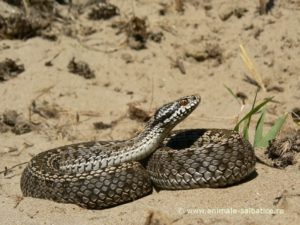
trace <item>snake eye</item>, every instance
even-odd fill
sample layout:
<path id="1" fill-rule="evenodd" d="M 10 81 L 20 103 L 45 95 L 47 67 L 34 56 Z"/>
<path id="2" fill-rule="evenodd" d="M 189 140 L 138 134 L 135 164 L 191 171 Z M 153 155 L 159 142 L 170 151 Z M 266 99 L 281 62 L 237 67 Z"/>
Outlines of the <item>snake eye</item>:
<path id="1" fill-rule="evenodd" d="M 189 101 L 187 99 L 184 99 L 180 100 L 180 105 L 182 106 L 186 106 L 187 105 Z"/>

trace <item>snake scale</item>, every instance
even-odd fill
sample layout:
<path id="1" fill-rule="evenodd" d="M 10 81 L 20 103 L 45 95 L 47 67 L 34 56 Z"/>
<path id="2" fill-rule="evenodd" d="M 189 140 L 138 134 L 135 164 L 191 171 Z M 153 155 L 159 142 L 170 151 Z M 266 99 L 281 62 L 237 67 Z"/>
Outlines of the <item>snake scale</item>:
<path id="1" fill-rule="evenodd" d="M 237 183 L 254 171 L 255 163 L 254 150 L 248 141 L 243 139 L 238 133 L 230 130 L 212 129 L 195 129 L 171 131 L 176 125 L 187 117 L 200 103 L 200 98 L 197 94 L 184 97 L 160 107 L 149 121 L 143 131 L 132 139 L 120 141 L 100 141 L 79 143 L 60 147 L 40 153 L 33 157 L 23 172 L 21 178 L 21 189 L 24 196 L 47 199 L 59 202 L 76 204 L 82 207 L 93 209 L 101 209 L 111 207 L 135 200 L 151 193 L 153 189 L 152 185 L 162 189 L 188 189 L 200 187 L 223 187 Z"/>

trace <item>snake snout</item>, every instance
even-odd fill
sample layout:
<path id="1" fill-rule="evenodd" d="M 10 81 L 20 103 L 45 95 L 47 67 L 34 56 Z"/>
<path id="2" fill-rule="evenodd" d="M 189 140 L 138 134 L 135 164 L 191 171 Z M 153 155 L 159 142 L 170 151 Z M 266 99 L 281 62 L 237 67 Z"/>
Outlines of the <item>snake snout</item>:
<path id="1" fill-rule="evenodd" d="M 192 95 L 192 99 L 195 101 L 198 101 L 200 104 L 201 98 L 201 96 L 197 94 L 193 94 L 195 95 Z"/>
<path id="2" fill-rule="evenodd" d="M 185 98 L 188 99 L 190 104 L 192 108 L 193 109 L 197 107 L 201 101 L 201 99 L 200 95 L 196 94 L 188 96 Z"/>

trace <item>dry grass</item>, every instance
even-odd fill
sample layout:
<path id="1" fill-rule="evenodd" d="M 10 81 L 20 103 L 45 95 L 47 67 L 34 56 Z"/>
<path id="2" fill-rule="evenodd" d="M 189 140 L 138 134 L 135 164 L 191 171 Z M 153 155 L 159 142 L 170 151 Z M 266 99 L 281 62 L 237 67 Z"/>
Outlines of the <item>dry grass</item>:
<path id="1" fill-rule="evenodd" d="M 262 77 L 258 71 L 257 70 L 254 64 L 250 58 L 245 48 L 242 44 L 240 44 L 240 48 L 241 52 L 240 55 L 245 65 L 248 70 L 251 77 L 251 79 L 253 79 L 266 93 L 266 88 L 263 82 Z"/>

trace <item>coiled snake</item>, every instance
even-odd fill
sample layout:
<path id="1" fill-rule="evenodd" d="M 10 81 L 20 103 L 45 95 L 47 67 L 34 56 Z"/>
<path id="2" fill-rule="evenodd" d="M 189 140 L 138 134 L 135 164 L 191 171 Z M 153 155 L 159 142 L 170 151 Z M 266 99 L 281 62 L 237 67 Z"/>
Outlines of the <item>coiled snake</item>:
<path id="1" fill-rule="evenodd" d="M 69 145 L 45 151 L 33 157 L 23 172 L 21 179 L 21 189 L 24 196 L 28 196 L 53 200 L 59 202 L 76 204 L 86 208 L 100 209 L 114 206 L 140 198 L 152 192 L 152 183 L 157 187 L 164 189 L 187 189 L 201 187 L 222 187 L 236 183 L 248 176 L 254 170 L 255 158 L 253 147 L 237 133 L 229 130 L 211 129 L 202 129 L 171 131 L 176 125 L 190 114 L 198 105 L 201 97 L 194 95 L 178 99 L 159 108 L 147 124 L 143 132 L 130 140 L 118 141 L 104 141 L 88 142 Z M 144 166 L 139 162 L 143 160 Z"/>

